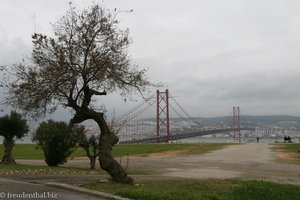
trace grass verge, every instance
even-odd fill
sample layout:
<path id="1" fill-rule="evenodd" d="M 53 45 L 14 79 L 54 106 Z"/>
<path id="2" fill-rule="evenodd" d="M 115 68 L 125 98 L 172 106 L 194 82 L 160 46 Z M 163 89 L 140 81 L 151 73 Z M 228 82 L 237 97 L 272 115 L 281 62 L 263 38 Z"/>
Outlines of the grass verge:
<path id="1" fill-rule="evenodd" d="M 300 200 L 300 186 L 272 183 L 270 182 L 256 181 L 226 180 L 161 180 L 159 181 L 149 181 L 141 182 L 133 186 L 111 183 L 92 183 L 81 186 L 91 189 L 109 193 L 137 200 L 242 200 Z"/>
<path id="2" fill-rule="evenodd" d="M 298 153 L 300 154 L 300 145 L 299 143 L 295 144 L 297 143 L 286 143 L 284 144 L 274 144 L 275 148 L 278 148 L 285 151 L 289 152 L 293 152 Z"/>
<path id="3" fill-rule="evenodd" d="M 113 154 L 116 158 L 117 157 L 128 155 L 132 155 L 147 156 L 151 154 L 157 153 L 161 153 L 173 151 L 177 151 L 177 153 L 182 154 L 197 154 L 206 153 L 215 150 L 217 150 L 229 145 L 230 144 L 220 143 L 199 143 L 191 144 L 183 143 L 163 144 L 159 143 L 161 144 L 120 144 L 115 146 L 113 150 Z"/>
<path id="4" fill-rule="evenodd" d="M 220 149 L 230 144 L 208 143 L 202 143 L 198 144 L 122 144 L 116 145 L 113 149 L 113 156 L 118 157 L 129 155 L 137 155 L 146 156 L 153 153 L 160 153 L 170 151 L 180 151 L 187 154 L 206 153 L 213 150 Z M 36 144 L 15 144 L 13 151 L 13 155 L 15 159 L 21 159 L 40 160 L 44 160 L 44 155 L 42 150 L 38 148 Z M 72 154 L 71 157 L 75 158 L 76 157 L 86 157 L 85 151 L 81 148 L 77 148 Z M 4 151 L 2 143 L 0 146 L 0 157 L 2 157 Z"/>

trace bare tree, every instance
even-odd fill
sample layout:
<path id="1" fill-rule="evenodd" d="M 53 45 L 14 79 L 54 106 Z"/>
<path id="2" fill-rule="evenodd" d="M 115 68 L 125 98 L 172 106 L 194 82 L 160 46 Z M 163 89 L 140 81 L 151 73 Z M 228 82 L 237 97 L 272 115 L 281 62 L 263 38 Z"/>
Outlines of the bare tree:
<path id="1" fill-rule="evenodd" d="M 22 63 L 13 67 L 17 77 L 16 81 L 9 84 L 10 93 L 9 102 L 26 111 L 30 112 L 36 116 L 46 112 L 54 112 L 58 105 L 72 108 L 74 115 L 70 122 L 71 124 L 80 123 L 89 119 L 94 120 L 98 125 L 101 131 L 99 146 L 100 150 L 99 160 L 101 168 L 109 173 L 114 181 L 124 183 L 133 183 L 132 179 L 128 177 L 125 171 L 119 163 L 114 160 L 111 153 L 113 145 L 118 142 L 118 138 L 114 132 L 110 130 L 106 122 L 103 112 L 98 111 L 93 108 L 95 96 L 101 96 L 115 91 L 124 94 L 134 91 L 141 91 L 151 84 L 145 76 L 145 70 L 131 65 L 127 50 L 130 40 L 128 34 L 128 30 L 122 30 L 117 27 L 119 23 L 116 19 L 118 12 L 117 10 L 111 11 L 105 9 L 97 4 L 93 4 L 89 8 L 79 11 L 71 7 L 67 13 L 53 25 L 54 35 L 53 37 L 35 33 L 32 38 L 33 40 L 33 49 L 32 56 L 33 64 L 28 64 Z"/>
<path id="2" fill-rule="evenodd" d="M 96 161 L 100 153 L 99 148 L 100 134 L 101 133 L 97 132 L 98 133 L 92 132 L 93 133 L 86 131 L 84 126 L 81 126 L 77 128 L 77 141 L 78 145 L 84 149 L 86 153 L 86 155 L 90 160 L 90 167 L 91 169 L 95 169 Z"/>

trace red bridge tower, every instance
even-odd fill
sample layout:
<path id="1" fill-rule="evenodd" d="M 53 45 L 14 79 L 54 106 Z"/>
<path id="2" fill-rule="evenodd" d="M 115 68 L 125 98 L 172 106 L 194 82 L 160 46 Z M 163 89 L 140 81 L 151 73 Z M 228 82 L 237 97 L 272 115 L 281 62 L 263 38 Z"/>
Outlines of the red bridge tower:
<path id="1" fill-rule="evenodd" d="M 160 136 L 162 132 L 166 133 L 167 139 L 166 143 L 170 141 L 170 132 L 169 113 L 169 93 L 168 89 L 164 92 L 159 92 L 161 91 L 157 90 L 157 113 L 156 124 L 157 126 L 156 131 L 156 135 L 159 136 Z"/>
<path id="2" fill-rule="evenodd" d="M 234 130 L 233 129 L 234 139 L 236 139 L 236 137 L 238 137 L 239 141 L 240 142 L 241 142 L 241 138 L 240 123 L 240 110 L 239 106 L 237 107 L 233 107 L 233 120 L 232 127 Z M 237 136 L 236 135 L 237 133 Z"/>

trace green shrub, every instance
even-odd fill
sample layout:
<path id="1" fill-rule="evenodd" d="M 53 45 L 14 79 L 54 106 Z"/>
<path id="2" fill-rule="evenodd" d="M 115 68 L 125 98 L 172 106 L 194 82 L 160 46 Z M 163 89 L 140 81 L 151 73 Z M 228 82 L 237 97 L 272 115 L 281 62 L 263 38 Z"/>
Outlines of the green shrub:
<path id="1" fill-rule="evenodd" d="M 76 144 L 76 129 L 72 126 L 64 122 L 56 122 L 52 120 L 48 120 L 47 122 L 42 122 L 39 126 L 35 133 L 33 138 L 38 144 L 44 152 L 45 158 L 46 163 L 50 166 L 56 166 L 62 164 L 66 162 L 68 156 L 70 156 L 73 151 Z"/>

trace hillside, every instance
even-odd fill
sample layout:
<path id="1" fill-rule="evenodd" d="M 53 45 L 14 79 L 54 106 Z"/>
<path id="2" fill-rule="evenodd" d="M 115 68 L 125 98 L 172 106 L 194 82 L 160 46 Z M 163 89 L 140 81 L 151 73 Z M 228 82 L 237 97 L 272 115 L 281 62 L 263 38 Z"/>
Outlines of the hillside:
<path id="1" fill-rule="evenodd" d="M 300 117 L 296 116 L 280 115 L 260 116 L 257 116 L 245 115 L 241 117 L 241 125 L 244 126 L 271 126 L 269 125 L 284 127 L 295 127 L 300 130 Z M 231 124 L 232 122 L 232 116 L 224 116 L 222 117 L 216 117 L 206 118 L 200 117 L 194 118 L 194 120 L 199 122 L 203 126 L 216 126 L 224 124 Z"/>

